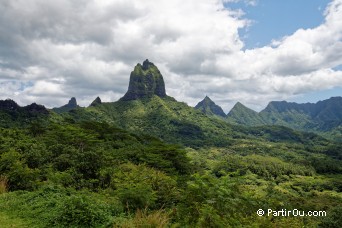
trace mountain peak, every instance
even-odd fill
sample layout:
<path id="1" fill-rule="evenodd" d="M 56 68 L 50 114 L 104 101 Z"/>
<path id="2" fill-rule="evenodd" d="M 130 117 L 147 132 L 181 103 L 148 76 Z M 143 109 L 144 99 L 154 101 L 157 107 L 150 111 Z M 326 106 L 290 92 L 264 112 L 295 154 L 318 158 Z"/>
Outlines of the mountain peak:
<path id="1" fill-rule="evenodd" d="M 76 108 L 77 106 L 77 102 L 75 97 L 72 97 L 69 101 L 67 105 L 65 105 L 69 108 Z"/>
<path id="2" fill-rule="evenodd" d="M 229 116 L 229 114 L 234 112 L 238 110 L 241 110 L 246 111 L 250 113 L 256 113 L 257 115 L 257 112 L 249 108 L 240 102 L 237 102 L 233 107 L 231 110 L 228 114 Z"/>
<path id="3" fill-rule="evenodd" d="M 24 107 L 24 109 L 25 109 L 31 114 L 47 114 L 45 115 L 49 114 L 48 110 L 45 107 L 45 106 L 34 103 L 33 103 L 29 105 Z"/>
<path id="4" fill-rule="evenodd" d="M 224 117 L 226 116 L 224 112 L 221 107 L 217 105 L 207 96 L 204 99 L 195 106 L 195 109 L 197 109 L 201 111 L 206 114 L 211 115 L 216 115 Z"/>
<path id="5" fill-rule="evenodd" d="M 237 102 L 227 115 L 227 118 L 228 122 L 234 123 L 237 124 L 247 124 L 252 125 L 252 126 L 263 125 L 263 121 L 260 117 L 257 112 L 247 107 L 241 103 L 239 102 Z"/>
<path id="6" fill-rule="evenodd" d="M 149 69 L 149 68 L 154 66 L 154 64 L 147 59 L 143 62 L 142 69 L 145 70 Z"/>
<path id="7" fill-rule="evenodd" d="M 234 106 L 239 107 L 247 107 L 240 102 L 238 102 L 233 106 L 236 107 Z"/>
<path id="8" fill-rule="evenodd" d="M 58 113 L 67 112 L 73 109 L 75 109 L 79 107 L 77 104 L 77 102 L 75 97 L 72 97 L 67 104 L 64 105 L 58 108 L 53 108 L 52 110 Z"/>
<path id="9" fill-rule="evenodd" d="M 207 94 L 203 100 L 204 101 L 213 102 L 210 98 L 209 96 L 208 98 Z"/>
<path id="10" fill-rule="evenodd" d="M 163 77 L 157 67 L 153 63 L 146 59 L 141 66 L 140 62 L 135 66 L 134 71 L 131 72 L 128 90 L 124 96 L 120 99 L 125 101 L 130 100 L 135 100 L 140 98 L 149 97 L 156 95 L 160 97 L 166 97 L 165 86 L 164 82 Z"/>
<path id="11" fill-rule="evenodd" d="M 99 104 L 102 104 L 102 102 L 100 98 L 101 97 L 96 97 L 96 99 L 89 105 L 91 106 L 95 106 Z"/>
<path id="12" fill-rule="evenodd" d="M 17 110 L 19 107 L 19 105 L 14 101 L 10 99 L 5 99 L 7 100 L 0 100 L 0 110 Z"/>

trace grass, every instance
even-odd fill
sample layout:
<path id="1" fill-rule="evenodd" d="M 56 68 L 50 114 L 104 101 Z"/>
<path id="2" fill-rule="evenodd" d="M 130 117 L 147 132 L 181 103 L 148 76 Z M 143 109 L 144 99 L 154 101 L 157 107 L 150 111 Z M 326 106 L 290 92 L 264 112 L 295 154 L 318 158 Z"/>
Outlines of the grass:
<path id="1" fill-rule="evenodd" d="M 3 212 L 0 211 L 0 227 L 3 228 L 28 228 L 33 226 L 31 225 L 27 225 L 27 223 L 21 219 L 15 218 L 11 218 L 13 217 L 9 216 Z"/>

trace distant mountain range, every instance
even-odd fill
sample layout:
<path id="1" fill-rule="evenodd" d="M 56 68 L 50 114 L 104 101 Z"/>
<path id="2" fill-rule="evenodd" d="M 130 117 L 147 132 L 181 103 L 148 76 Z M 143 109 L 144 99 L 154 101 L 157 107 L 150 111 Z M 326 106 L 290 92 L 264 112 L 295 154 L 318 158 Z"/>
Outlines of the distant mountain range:
<path id="1" fill-rule="evenodd" d="M 75 97 L 71 98 L 68 104 L 49 110 L 42 105 L 32 104 L 28 106 L 21 107 L 11 100 L 0 101 L 0 113 L 1 121 L 0 126 L 7 126 L 14 124 L 28 123 L 36 118 L 51 119 L 57 120 L 64 118 L 70 118 L 74 121 L 92 120 L 108 122 L 128 130 L 147 133 L 173 143 L 181 143 L 187 145 L 209 144 L 214 145 L 229 144 L 232 139 L 254 137 L 258 135 L 271 134 L 270 138 L 277 134 L 277 139 L 291 138 L 292 130 L 284 128 L 270 128 L 265 125 L 281 126 L 297 130 L 314 132 L 326 136 L 335 138 L 342 138 L 342 97 L 335 97 L 313 104 L 309 103 L 305 104 L 290 103 L 285 101 L 277 102 L 273 101 L 263 110 L 258 113 L 238 102 L 226 116 L 221 107 L 217 105 L 207 96 L 193 108 L 166 95 L 165 86 L 162 74 L 154 64 L 146 60 L 141 64 L 137 64 L 131 74 L 127 93 L 117 102 L 104 102 L 98 97 L 86 108 L 79 107 Z M 259 128 L 264 126 L 267 128 Z"/>
<path id="2" fill-rule="evenodd" d="M 7 127 L 15 125 L 16 126 L 24 126 L 37 119 L 37 118 L 46 117 L 49 115 L 49 111 L 42 105 L 39 105 L 35 103 L 22 107 L 18 105 L 15 101 L 8 99 L 6 100 L 0 100 L 0 126 Z"/>
<path id="3" fill-rule="evenodd" d="M 196 105 L 196 108 L 209 115 L 214 115 L 222 117 L 231 124 L 239 124 L 249 126 L 278 125 L 292 128 L 297 130 L 317 132 L 318 133 L 326 133 L 336 138 L 342 136 L 342 97 L 335 97 L 315 103 L 310 103 L 300 104 L 292 102 L 280 101 L 273 101 L 268 104 L 266 108 L 259 113 L 245 106 L 239 102 L 233 107 L 227 115 L 219 114 L 215 111 L 221 108 L 209 99 L 207 96 L 205 99 Z M 210 100 L 211 102 L 205 102 Z"/>
<path id="4" fill-rule="evenodd" d="M 227 114 L 227 121 L 231 123 L 243 124 L 249 126 L 272 125 L 279 125 L 289 127 L 298 130 L 321 132 L 333 132 L 339 136 L 342 132 L 342 97 L 332 97 L 332 98 L 314 103 L 309 103 L 301 104 L 283 101 L 273 101 L 269 103 L 265 109 L 258 113 L 240 104 L 235 105 L 233 109 Z"/>

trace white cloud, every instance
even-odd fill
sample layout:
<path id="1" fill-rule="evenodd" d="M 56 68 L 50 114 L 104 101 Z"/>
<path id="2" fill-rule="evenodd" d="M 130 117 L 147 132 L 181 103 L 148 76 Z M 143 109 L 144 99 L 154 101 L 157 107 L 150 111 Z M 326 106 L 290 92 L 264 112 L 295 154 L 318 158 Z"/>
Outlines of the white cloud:
<path id="1" fill-rule="evenodd" d="M 114 101 L 123 96 L 128 86 L 129 75 L 135 64 L 148 58 L 160 68 L 165 80 L 167 93 L 179 100 L 194 105 L 207 94 L 227 110 L 238 100 L 252 107 L 260 108 L 272 99 L 286 99 L 297 94 L 329 88 L 342 85 L 341 72 L 330 69 L 342 64 L 342 0 L 332 1 L 325 11 L 325 21 L 319 27 L 308 29 L 301 29 L 267 46 L 243 51 L 243 43 L 237 31 L 251 24 L 244 12 L 225 9 L 223 4 L 236 0 L 162 0 L 158 1 L 120 0 L 73 0 L 54 1 L 50 0 L 14 0 L 12 1 L 0 1 L 0 99 L 11 97 L 23 104 L 33 102 L 41 103 L 50 107 L 62 105 L 72 96 L 77 97 L 79 103 L 86 106 L 99 94 L 104 101 Z M 247 4 L 257 4 L 257 1 L 249 0 Z M 26 84 L 23 90 L 22 83 Z"/>
<path id="2" fill-rule="evenodd" d="M 37 81 L 33 86 L 23 91 L 25 93 L 27 93 L 31 95 L 39 97 L 40 96 L 62 96 L 64 95 L 60 85 L 55 83 L 47 82 L 49 81 Z"/>

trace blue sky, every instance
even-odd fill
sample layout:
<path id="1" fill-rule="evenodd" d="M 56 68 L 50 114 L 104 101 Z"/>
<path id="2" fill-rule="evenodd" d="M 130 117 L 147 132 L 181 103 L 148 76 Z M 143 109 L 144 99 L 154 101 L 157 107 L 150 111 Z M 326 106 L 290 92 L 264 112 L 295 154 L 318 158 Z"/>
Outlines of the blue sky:
<path id="1" fill-rule="evenodd" d="M 245 42 L 245 48 L 253 48 L 267 45 L 274 39 L 279 39 L 284 36 L 289 35 L 301 28 L 307 29 L 308 28 L 313 28 L 321 24 L 324 20 L 323 12 L 329 2 L 326 0 L 259 0 L 253 5 L 249 4 L 245 1 L 241 1 L 234 3 L 225 3 L 226 7 L 233 9 L 241 9 L 245 12 L 245 17 L 253 21 L 251 26 L 246 29 L 242 29 L 240 32 L 244 42 Z"/>

